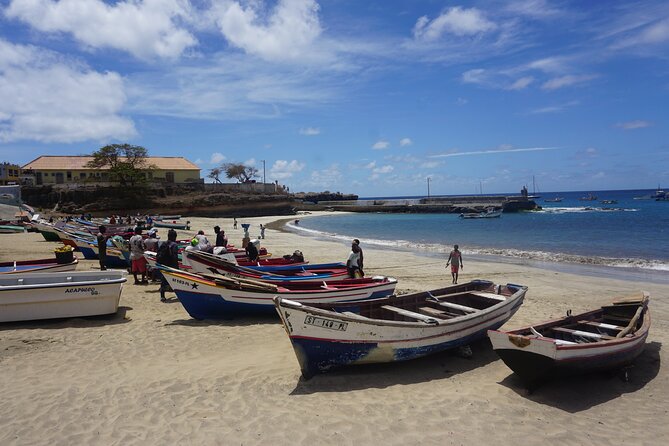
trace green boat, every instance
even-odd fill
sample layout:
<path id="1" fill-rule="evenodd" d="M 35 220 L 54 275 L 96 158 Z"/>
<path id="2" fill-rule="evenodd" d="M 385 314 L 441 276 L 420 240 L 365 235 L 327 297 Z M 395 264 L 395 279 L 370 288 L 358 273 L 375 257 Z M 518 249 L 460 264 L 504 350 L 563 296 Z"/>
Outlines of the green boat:
<path id="1" fill-rule="evenodd" d="M 0 234 L 17 233 L 21 233 L 25 232 L 25 228 L 23 226 L 11 225 L 0 225 Z"/>

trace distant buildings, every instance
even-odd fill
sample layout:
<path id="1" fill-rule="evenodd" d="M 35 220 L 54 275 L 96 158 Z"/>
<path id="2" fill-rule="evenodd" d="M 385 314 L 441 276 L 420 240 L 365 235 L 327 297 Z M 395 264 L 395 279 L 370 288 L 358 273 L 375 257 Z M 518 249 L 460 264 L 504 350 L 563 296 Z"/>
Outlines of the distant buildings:
<path id="1" fill-rule="evenodd" d="M 73 185 L 90 184 L 112 184 L 118 181 L 111 175 L 108 168 L 99 169 L 87 167 L 88 163 L 93 160 L 93 156 L 40 156 L 22 167 L 21 178 L 22 184 L 46 185 L 53 184 Z M 169 184 L 202 183 L 199 166 L 182 157 L 147 157 L 147 164 L 154 167 L 144 172 L 147 182 L 155 184 Z M 19 174 L 17 169 L 17 177 L 15 181 L 18 181 Z"/>
<path id="2" fill-rule="evenodd" d="M 19 184 L 20 168 L 18 165 L 6 162 L 0 163 L 0 185 L 4 185 Z"/>

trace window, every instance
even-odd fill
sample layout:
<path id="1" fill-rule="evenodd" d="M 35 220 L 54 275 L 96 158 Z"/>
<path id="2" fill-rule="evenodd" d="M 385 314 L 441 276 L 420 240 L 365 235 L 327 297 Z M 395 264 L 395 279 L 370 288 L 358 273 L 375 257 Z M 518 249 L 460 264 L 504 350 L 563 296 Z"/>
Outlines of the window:
<path id="1" fill-rule="evenodd" d="M 71 171 L 67 171 L 66 174 L 67 179 L 69 182 L 72 178 L 72 173 Z"/>
<path id="2" fill-rule="evenodd" d="M 82 172 L 80 174 L 80 179 L 85 179 L 86 177 L 86 173 Z"/>

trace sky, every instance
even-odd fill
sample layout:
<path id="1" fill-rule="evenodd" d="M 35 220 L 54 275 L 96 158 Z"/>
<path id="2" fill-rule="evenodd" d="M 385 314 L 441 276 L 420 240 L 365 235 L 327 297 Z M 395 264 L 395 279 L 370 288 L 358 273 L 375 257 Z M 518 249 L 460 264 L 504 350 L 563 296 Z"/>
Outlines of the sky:
<path id="1" fill-rule="evenodd" d="M 369 0 L 118 0 L 0 0 L 0 160 L 24 164 L 41 155 L 85 155 L 111 143 L 126 143 L 145 147 L 151 156 L 183 156 L 201 166 L 203 177 L 222 163 L 242 163 L 259 169 L 259 179 L 287 185 L 291 191 L 336 191 L 367 196 L 426 195 L 429 183 L 431 195 L 518 192 L 523 185 L 545 191 L 652 188 L 669 183 L 669 1 L 579 1 L 523 0 L 497 1 Z"/>

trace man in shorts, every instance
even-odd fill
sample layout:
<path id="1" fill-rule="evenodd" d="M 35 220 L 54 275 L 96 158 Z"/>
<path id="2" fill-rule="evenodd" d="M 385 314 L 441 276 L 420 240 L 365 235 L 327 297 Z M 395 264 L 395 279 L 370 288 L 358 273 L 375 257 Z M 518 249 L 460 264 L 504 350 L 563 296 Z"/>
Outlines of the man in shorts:
<path id="1" fill-rule="evenodd" d="M 458 245 L 454 245 L 454 249 L 450 254 L 446 266 L 447 267 L 451 264 L 452 283 L 457 284 L 459 269 L 463 267 L 462 260 L 462 256 Z"/>
<path id="2" fill-rule="evenodd" d="M 147 267 L 147 262 L 144 256 L 144 252 L 146 248 L 142 235 L 141 236 L 142 231 L 138 226 L 135 230 L 135 235 L 132 236 L 129 241 L 130 247 L 130 251 L 131 269 L 135 280 L 134 284 L 147 284 L 148 282 L 146 278 Z M 138 273 L 141 274 L 141 282 L 138 278 Z"/>

